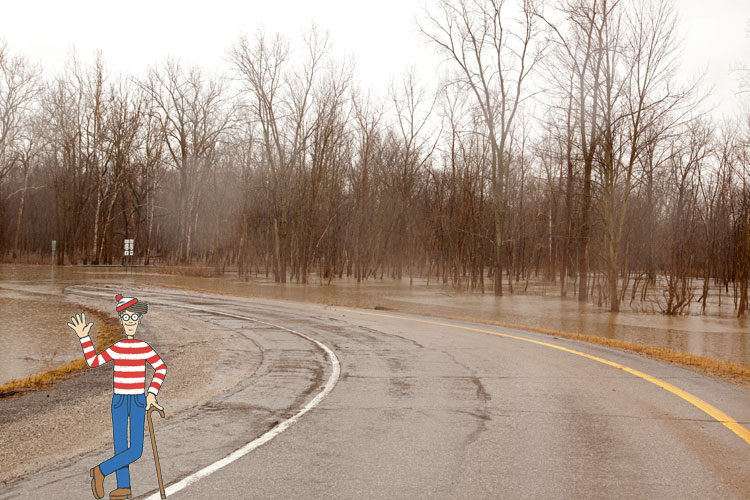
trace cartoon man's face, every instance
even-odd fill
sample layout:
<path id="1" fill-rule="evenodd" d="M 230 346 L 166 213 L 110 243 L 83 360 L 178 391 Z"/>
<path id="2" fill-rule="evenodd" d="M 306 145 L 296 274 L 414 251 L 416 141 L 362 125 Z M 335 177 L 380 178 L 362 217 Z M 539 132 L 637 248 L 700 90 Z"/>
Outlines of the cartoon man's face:
<path id="1" fill-rule="evenodd" d="M 139 325 L 142 319 L 140 314 L 136 313 L 126 310 L 119 314 L 120 324 L 122 325 L 127 336 L 134 336 Z"/>

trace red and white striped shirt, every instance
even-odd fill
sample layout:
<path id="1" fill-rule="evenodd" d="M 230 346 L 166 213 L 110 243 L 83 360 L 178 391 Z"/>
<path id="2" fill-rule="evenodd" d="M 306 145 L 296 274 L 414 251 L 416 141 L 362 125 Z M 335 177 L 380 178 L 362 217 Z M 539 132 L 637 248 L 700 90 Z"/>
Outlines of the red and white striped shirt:
<path id="1" fill-rule="evenodd" d="M 146 369 L 146 361 L 154 368 L 155 372 L 148 390 L 156 396 L 166 376 L 167 368 L 163 361 L 150 345 L 143 341 L 135 339 L 125 339 L 117 342 L 98 355 L 89 336 L 80 339 L 81 344 L 85 358 L 89 366 L 93 368 L 114 360 L 114 393 L 131 395 L 138 394 L 144 394 Z"/>

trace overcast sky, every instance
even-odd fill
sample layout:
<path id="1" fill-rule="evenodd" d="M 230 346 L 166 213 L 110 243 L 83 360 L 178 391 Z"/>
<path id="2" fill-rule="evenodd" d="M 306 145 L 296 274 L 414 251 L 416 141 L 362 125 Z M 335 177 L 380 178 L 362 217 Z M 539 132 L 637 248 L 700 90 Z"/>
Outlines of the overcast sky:
<path id="1" fill-rule="evenodd" d="M 42 65 L 48 75 L 60 71 L 73 45 L 84 60 L 89 60 L 96 49 L 101 49 L 109 68 L 116 72 L 142 74 L 148 66 L 163 61 L 168 55 L 179 56 L 186 62 L 220 70 L 228 68 L 224 60 L 227 48 L 242 34 L 253 35 L 260 25 L 269 33 L 279 32 L 297 42 L 301 32 L 313 21 L 329 32 L 336 55 L 353 55 L 357 61 L 357 79 L 380 95 L 385 92 L 391 79 L 398 77 L 412 64 L 423 77 L 435 75 L 436 58 L 417 33 L 415 20 L 427 0 L 304 0 L 250 1 L 212 0 L 200 2 L 183 0 L 132 0 L 125 2 L 101 0 L 0 0 L 0 34 L 13 50 Z M 707 70 L 706 82 L 717 89 L 711 102 L 719 108 L 718 115 L 730 114 L 737 103 L 730 68 L 741 62 L 750 65 L 750 38 L 747 30 L 750 19 L 750 0 L 675 0 L 687 34 L 684 69 L 687 74 Z"/>

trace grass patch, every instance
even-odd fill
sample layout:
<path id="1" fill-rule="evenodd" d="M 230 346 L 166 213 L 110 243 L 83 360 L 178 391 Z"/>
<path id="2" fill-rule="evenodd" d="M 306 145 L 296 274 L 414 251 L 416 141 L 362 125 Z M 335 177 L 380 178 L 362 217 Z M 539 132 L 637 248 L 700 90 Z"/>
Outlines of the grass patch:
<path id="1" fill-rule="evenodd" d="M 48 371 L 22 379 L 14 379 L 0 386 L 0 399 L 20 394 L 30 390 L 35 390 L 52 386 L 57 381 L 66 379 L 75 374 L 89 368 L 84 359 L 77 359 Z M 117 318 L 103 317 L 100 312 L 86 307 L 80 308 L 98 325 L 97 332 L 92 339 L 97 349 L 97 353 L 102 351 L 122 338 L 122 329 Z M 70 330 L 71 335 L 76 338 L 75 334 Z M 61 326 L 68 330 L 66 325 Z"/>
<path id="2" fill-rule="evenodd" d="M 603 346 L 631 352 L 651 358 L 672 363 L 702 374 L 719 378 L 744 387 L 750 387 L 750 366 L 685 353 L 678 351 L 598 336 L 496 321 L 445 315 L 441 314 L 434 314 L 429 317 L 486 324 L 545 334 L 551 336 Z M 224 295 L 282 300 L 290 300 L 235 292 L 222 291 L 173 285 L 159 285 L 160 287 L 202 292 Z M 359 305 L 330 303 L 325 305 L 400 312 L 417 315 L 422 315 L 379 306 L 365 307 Z M 296 299 L 293 301 L 319 304 L 316 302 Z"/>

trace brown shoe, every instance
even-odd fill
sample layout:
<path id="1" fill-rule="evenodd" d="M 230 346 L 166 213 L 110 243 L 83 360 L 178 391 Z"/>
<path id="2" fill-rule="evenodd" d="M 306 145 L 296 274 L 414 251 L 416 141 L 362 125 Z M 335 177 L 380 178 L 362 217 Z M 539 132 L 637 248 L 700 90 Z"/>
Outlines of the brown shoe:
<path id="1" fill-rule="evenodd" d="M 99 499 L 103 498 L 104 494 L 104 489 L 103 484 L 104 480 L 104 476 L 101 471 L 99 465 L 98 465 L 90 470 L 92 492 L 95 498 Z"/>
<path id="2" fill-rule="evenodd" d="M 131 498 L 131 488 L 118 488 L 110 492 L 110 500 L 123 500 Z"/>

